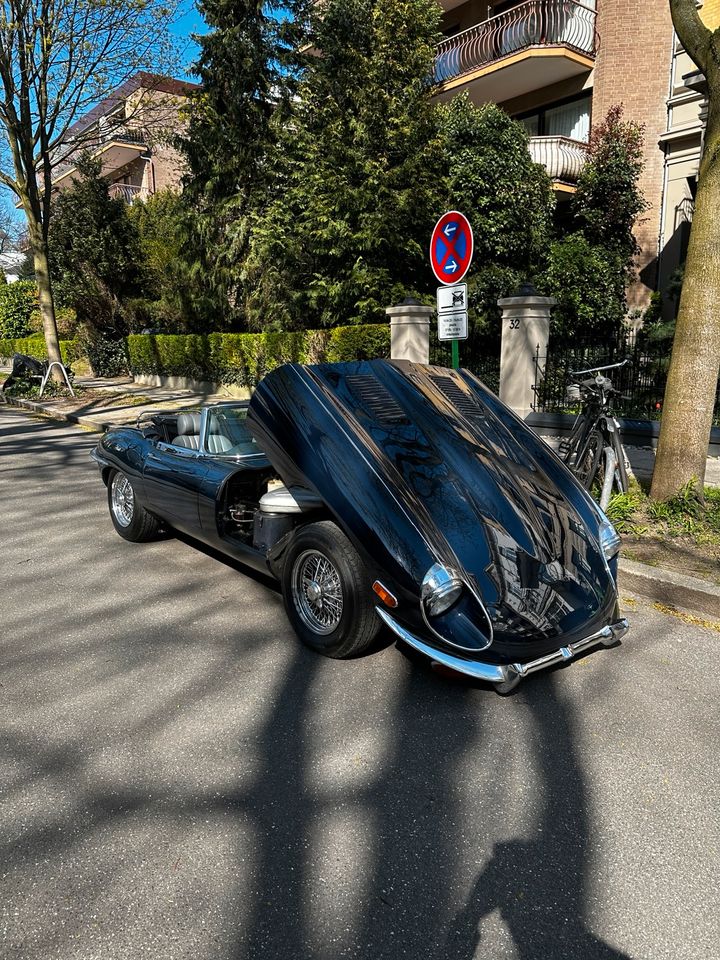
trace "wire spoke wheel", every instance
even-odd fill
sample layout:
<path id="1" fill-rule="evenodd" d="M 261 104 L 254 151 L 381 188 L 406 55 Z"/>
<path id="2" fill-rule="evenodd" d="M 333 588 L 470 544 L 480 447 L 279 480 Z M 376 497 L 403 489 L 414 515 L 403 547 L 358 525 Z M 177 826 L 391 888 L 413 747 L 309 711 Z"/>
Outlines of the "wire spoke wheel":
<path id="1" fill-rule="evenodd" d="M 292 572 L 292 599 L 298 613 L 305 624 L 316 634 L 325 635 L 333 633 L 340 624 L 343 611 L 343 598 L 342 585 L 339 571 L 327 556 L 317 550 L 305 550 L 295 560 Z"/>
<path id="2" fill-rule="evenodd" d="M 131 484 L 127 477 L 121 473 L 116 473 L 112 479 L 111 496 L 111 507 L 115 518 L 118 524 L 122 527 L 129 527 L 133 519 L 135 506 L 133 489 Z"/>

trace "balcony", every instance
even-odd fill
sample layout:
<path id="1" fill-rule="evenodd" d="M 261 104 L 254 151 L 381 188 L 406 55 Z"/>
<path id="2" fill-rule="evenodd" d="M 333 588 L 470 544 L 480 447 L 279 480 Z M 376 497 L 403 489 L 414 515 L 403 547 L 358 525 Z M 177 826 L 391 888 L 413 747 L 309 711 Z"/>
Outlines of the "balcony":
<path id="1" fill-rule="evenodd" d="M 545 136 L 541 137 L 531 137 L 529 143 L 529 150 L 533 160 L 544 166 L 556 190 L 560 193 L 570 193 L 574 192 L 577 181 L 587 159 L 587 144 L 564 136 Z"/>
<path id="2" fill-rule="evenodd" d="M 597 47 L 596 14 L 594 9 L 574 0 L 529 0 L 441 42 L 437 49 L 434 78 L 440 95 L 454 93 L 462 89 L 469 89 L 474 103 L 503 102 L 549 85 L 589 72 L 593 67 Z"/>
<path id="3" fill-rule="evenodd" d="M 122 199 L 126 204 L 131 204 L 137 200 L 145 200 L 149 197 L 150 193 L 146 188 L 136 185 L 121 183 L 112 183 L 109 187 L 109 194 L 111 198 L 117 198 Z"/>
<path id="4" fill-rule="evenodd" d="M 55 166 L 53 173 L 53 186 L 61 189 L 70 184 L 75 177 L 76 168 L 75 157 L 78 152 L 87 151 L 93 156 L 101 160 L 103 175 L 109 177 L 115 172 L 139 157 L 147 148 L 147 137 L 142 129 L 118 125 L 103 127 L 102 122 L 96 129 L 83 135 L 79 138 L 73 155 L 73 144 L 64 144 L 57 152 L 70 156 Z"/>

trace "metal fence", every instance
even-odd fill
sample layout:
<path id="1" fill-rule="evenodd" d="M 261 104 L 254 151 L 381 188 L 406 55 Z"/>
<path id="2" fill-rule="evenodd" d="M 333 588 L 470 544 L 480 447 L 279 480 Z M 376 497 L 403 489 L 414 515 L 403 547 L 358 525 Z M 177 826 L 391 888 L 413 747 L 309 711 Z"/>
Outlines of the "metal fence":
<path id="1" fill-rule="evenodd" d="M 550 342 L 546 356 L 542 356 L 538 347 L 535 358 L 534 409 L 538 412 L 574 412 L 578 407 L 567 400 L 567 386 L 573 379 L 572 372 L 611 364 L 629 360 L 626 366 L 607 373 L 622 396 L 615 399 L 614 408 L 617 415 L 631 419 L 660 420 L 670 358 L 671 345 L 667 341 L 655 342 L 631 334 L 620 336 L 613 340 L 601 342 L 580 339 L 570 344 Z M 720 386 L 719 382 L 715 402 L 714 423 L 720 423 Z"/>
<path id="2" fill-rule="evenodd" d="M 469 339 L 459 342 L 459 350 L 460 366 L 473 372 L 495 393 L 499 393 L 500 369 L 499 343 L 493 346 L 487 344 L 487 339 L 477 336 L 471 329 Z M 451 343 L 447 341 L 439 341 L 437 337 L 437 324 L 432 323 L 430 338 L 430 363 L 438 366 L 451 367 Z"/>

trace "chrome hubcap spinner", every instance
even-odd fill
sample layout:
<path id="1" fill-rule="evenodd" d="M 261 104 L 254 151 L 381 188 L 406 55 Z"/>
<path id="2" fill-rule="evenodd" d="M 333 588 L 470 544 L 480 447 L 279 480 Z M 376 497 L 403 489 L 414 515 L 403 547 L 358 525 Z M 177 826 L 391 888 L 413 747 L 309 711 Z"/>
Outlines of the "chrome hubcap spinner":
<path id="1" fill-rule="evenodd" d="M 331 634 L 338 626 L 342 618 L 343 606 L 342 586 L 339 572 L 333 563 L 323 554 L 316 550 L 306 550 L 297 557 L 293 566 L 292 581 L 292 596 L 294 605 L 303 622 L 315 633 L 321 635 Z"/>

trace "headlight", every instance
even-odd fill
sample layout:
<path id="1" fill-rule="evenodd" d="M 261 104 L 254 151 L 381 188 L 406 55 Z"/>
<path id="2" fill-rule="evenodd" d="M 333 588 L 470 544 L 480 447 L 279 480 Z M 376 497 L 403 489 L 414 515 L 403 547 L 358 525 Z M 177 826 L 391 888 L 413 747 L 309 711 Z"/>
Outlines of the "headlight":
<path id="1" fill-rule="evenodd" d="M 448 610 L 459 597 L 463 588 L 463 584 L 457 572 L 436 562 L 430 569 L 423 580 L 421 594 L 423 604 L 428 615 L 437 616 Z"/>
<path id="2" fill-rule="evenodd" d="M 621 545 L 621 539 L 614 527 L 607 517 L 603 516 L 600 528 L 600 542 L 604 555 L 608 561 L 617 555 Z"/>

